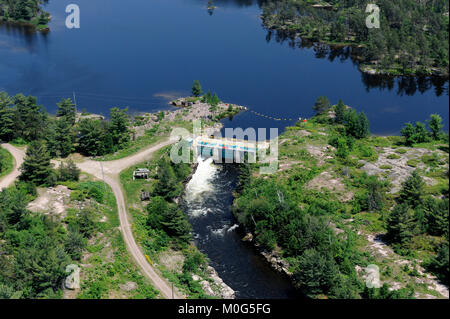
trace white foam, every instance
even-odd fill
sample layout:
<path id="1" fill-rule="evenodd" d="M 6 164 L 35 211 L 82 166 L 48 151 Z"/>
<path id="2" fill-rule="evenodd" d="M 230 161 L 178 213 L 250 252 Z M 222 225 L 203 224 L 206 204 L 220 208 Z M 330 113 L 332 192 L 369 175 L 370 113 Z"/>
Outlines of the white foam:
<path id="1" fill-rule="evenodd" d="M 214 190 L 211 182 L 216 174 L 218 170 L 217 166 L 213 164 L 213 159 L 211 158 L 204 160 L 199 156 L 197 169 L 191 180 L 189 182 L 186 187 L 184 197 L 189 208 L 190 207 L 202 206 L 203 201 L 205 194 Z M 196 217 L 203 216 L 209 213 L 207 209 L 202 208 L 200 209 L 193 209 L 188 212 L 190 216 Z"/>

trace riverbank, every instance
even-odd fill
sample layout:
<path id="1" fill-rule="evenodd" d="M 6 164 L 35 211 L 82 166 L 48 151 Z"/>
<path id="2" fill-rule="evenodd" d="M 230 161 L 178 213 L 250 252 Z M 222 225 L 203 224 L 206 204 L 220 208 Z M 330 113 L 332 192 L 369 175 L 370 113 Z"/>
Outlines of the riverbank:
<path id="1" fill-rule="evenodd" d="M 370 136 L 366 138 L 353 140 L 351 145 L 336 144 L 334 140 L 342 138 L 343 127 L 333 124 L 334 110 L 328 116 L 315 117 L 306 123 L 300 122 L 286 130 L 279 138 L 279 167 L 276 174 L 261 176 L 256 167 L 251 167 L 250 173 L 244 173 L 249 180 L 243 191 L 234 195 L 233 211 L 240 224 L 249 234 L 245 239 L 251 238 L 274 269 L 289 275 L 302 291 L 315 298 L 370 298 L 367 291 L 357 287 L 357 281 L 363 283 L 366 279 L 365 266 L 375 264 L 380 268 L 381 284 L 386 284 L 389 294 L 381 298 L 448 298 L 448 288 L 440 282 L 441 275 L 430 266 L 436 258 L 440 258 L 437 252 L 447 242 L 443 233 L 419 230 L 421 223 L 416 211 L 413 225 L 412 236 L 401 245 L 389 239 L 394 224 L 392 212 L 401 198 L 405 183 L 414 171 L 423 179 L 422 200 L 444 206 L 443 211 L 436 207 L 428 210 L 427 220 L 433 220 L 433 216 L 448 213 L 448 149 L 445 139 L 407 146 L 402 136 Z M 326 278 L 320 268 L 333 272 L 338 268 L 341 274 Z M 328 283 L 320 288 L 314 285 L 321 280 Z M 346 148 L 346 154 L 342 154 L 342 147 Z"/>
<path id="2" fill-rule="evenodd" d="M 159 162 L 167 153 L 170 148 L 165 148 L 156 153 L 152 160 L 131 167 L 120 173 L 120 180 L 125 193 L 127 209 L 132 218 L 133 234 L 139 244 L 153 265 L 157 267 L 164 277 L 174 284 L 179 290 L 191 298 L 213 298 L 234 299 L 234 291 L 222 281 L 215 270 L 208 263 L 208 259 L 189 241 L 182 242 L 173 234 L 169 234 L 160 229 L 149 226 L 148 221 L 148 206 L 153 201 L 142 200 L 140 196 L 143 190 L 152 194 L 152 198 L 157 197 L 155 189 L 159 180 L 157 170 L 159 166 Z M 184 192 L 183 187 L 193 175 L 195 165 L 185 165 L 184 177 L 176 182 L 180 187 L 178 194 L 173 200 L 167 200 L 168 205 L 178 206 L 177 202 Z M 145 167 L 150 170 L 149 179 L 139 179 L 133 180 L 132 173 L 138 167 Z"/>

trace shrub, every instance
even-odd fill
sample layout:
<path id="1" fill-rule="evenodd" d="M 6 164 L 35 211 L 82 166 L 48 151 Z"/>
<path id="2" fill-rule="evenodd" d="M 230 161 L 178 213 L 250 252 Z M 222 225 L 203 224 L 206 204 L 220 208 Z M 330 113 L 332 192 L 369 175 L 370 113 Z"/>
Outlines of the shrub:
<path id="1" fill-rule="evenodd" d="M 400 154 L 404 154 L 408 151 L 407 150 L 403 148 L 399 148 L 395 150 L 395 152 Z"/>
<path id="2" fill-rule="evenodd" d="M 431 155 L 425 154 L 421 157 L 422 162 L 432 167 L 436 167 L 439 166 L 440 162 L 440 161 L 439 157 L 437 153 L 432 153 Z"/>
<path id="3" fill-rule="evenodd" d="M 411 159 L 407 161 L 407 165 L 411 167 L 415 167 L 414 168 L 418 166 L 416 165 L 420 162 L 416 159 Z"/>
<path id="4" fill-rule="evenodd" d="M 390 159 L 397 159 L 401 158 L 399 155 L 392 153 L 388 155 L 387 158 Z"/>

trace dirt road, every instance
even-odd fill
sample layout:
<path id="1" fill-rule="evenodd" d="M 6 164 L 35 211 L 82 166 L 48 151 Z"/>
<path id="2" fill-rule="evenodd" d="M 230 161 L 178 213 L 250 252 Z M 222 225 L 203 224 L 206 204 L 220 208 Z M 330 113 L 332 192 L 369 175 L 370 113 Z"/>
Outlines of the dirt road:
<path id="1" fill-rule="evenodd" d="M 169 299 L 173 298 L 178 299 L 183 299 L 182 295 L 174 289 L 173 296 L 171 286 L 148 262 L 136 242 L 133 236 L 131 226 L 128 219 L 123 192 L 119 179 L 119 173 L 123 170 L 131 166 L 149 159 L 155 152 L 162 148 L 175 142 L 175 140 L 167 140 L 123 159 L 105 162 L 89 160 L 76 164 L 81 170 L 93 175 L 99 179 L 103 179 L 103 174 L 105 182 L 111 187 L 115 196 L 117 202 L 118 212 L 122 234 L 128 250 L 144 273 L 152 282 L 157 290 L 158 289 L 163 297 Z M 103 173 L 102 172 L 103 165 Z"/>
<path id="2" fill-rule="evenodd" d="M 128 219 L 124 196 L 119 179 L 119 175 L 121 171 L 131 166 L 149 159 L 155 152 L 162 148 L 175 142 L 175 140 L 167 140 L 154 146 L 148 148 L 128 157 L 122 159 L 106 162 L 87 160 L 76 164 L 81 170 L 90 174 L 99 179 L 104 180 L 111 187 L 116 198 L 121 231 L 128 250 L 146 277 L 150 279 L 155 288 L 159 290 L 162 297 L 169 299 L 173 298 L 178 299 L 185 298 L 174 288 L 173 294 L 171 286 L 159 273 L 153 266 L 148 263 L 144 255 L 137 244 L 133 236 L 131 226 Z M 9 151 L 15 159 L 15 166 L 12 172 L 0 180 L 0 189 L 7 187 L 21 174 L 18 169 L 22 163 L 25 156 L 25 151 L 17 148 L 9 144 L 2 144 L 1 146 Z M 51 162 L 56 165 L 59 162 L 53 161 Z"/>
<path id="3" fill-rule="evenodd" d="M 0 145 L 3 148 L 10 152 L 14 158 L 15 162 L 13 171 L 9 174 L 5 176 L 0 179 L 0 191 L 4 188 L 6 188 L 11 185 L 20 174 L 19 168 L 23 162 L 23 160 L 25 156 L 25 151 L 17 148 L 7 143 L 5 143 Z"/>

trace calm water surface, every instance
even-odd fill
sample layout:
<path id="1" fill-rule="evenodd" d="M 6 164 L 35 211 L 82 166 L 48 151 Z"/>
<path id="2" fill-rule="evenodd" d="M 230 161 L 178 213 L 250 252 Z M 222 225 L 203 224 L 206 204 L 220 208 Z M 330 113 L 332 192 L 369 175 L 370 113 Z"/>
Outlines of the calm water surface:
<path id="1" fill-rule="evenodd" d="M 0 25 L 0 89 L 12 94 L 21 92 L 34 95 L 50 111 L 54 111 L 58 100 L 76 93 L 79 108 L 106 115 L 111 106 L 129 106 L 133 112 L 154 111 L 168 107 L 167 103 L 171 98 L 189 95 L 193 79 L 201 80 L 204 90 L 216 91 L 222 100 L 250 107 L 257 112 L 284 118 L 308 117 L 312 115 L 312 106 L 317 96 L 326 95 L 334 104 L 341 98 L 359 111 L 364 110 L 370 119 L 372 132 L 379 134 L 397 134 L 405 121 L 423 121 L 432 113 L 440 113 L 448 123 L 448 82 L 418 82 L 411 78 L 386 82 L 363 76 L 351 60 L 324 54 L 312 48 L 292 48 L 287 41 L 277 41 L 276 35 L 268 35 L 259 18 L 260 9 L 256 1 L 215 1 L 217 8 L 211 16 L 206 9 L 206 0 L 58 0 L 49 2 L 46 8 L 53 16 L 49 34 L 29 33 L 22 29 Z M 287 280 L 271 270 L 251 246 L 241 241 L 242 230 L 233 227 L 236 222 L 229 208 L 237 177 L 236 167 L 230 166 L 204 166 L 196 173 L 197 179 L 186 192 L 187 199 L 182 205 L 193 226 L 197 246 L 210 257 L 212 264 L 226 283 L 236 290 L 239 298 L 292 298 L 299 297 Z M 292 123 L 267 120 L 245 112 L 224 123 L 231 127 L 277 127 L 281 130 Z M 81 11 L 81 30 L 69 30 L 64 27 L 65 8 L 70 2 L 79 4 Z"/>
<path id="2" fill-rule="evenodd" d="M 372 132 L 379 134 L 398 133 L 403 122 L 424 120 L 432 113 L 440 113 L 448 123 L 448 82 L 437 88 L 426 83 L 420 86 L 427 91 L 421 93 L 410 89 L 410 82 L 406 80 L 407 88 L 400 89 L 394 82 L 392 89 L 366 88 L 375 82 L 365 80 L 351 60 L 336 58 L 331 62 L 329 58 L 316 58 L 321 55 L 312 49 L 291 48 L 287 42 L 278 43 L 275 36 L 267 43 L 267 31 L 261 26 L 260 9 L 256 1 L 214 1 L 218 8 L 210 16 L 206 9 L 206 0 L 58 0 L 49 2 L 46 8 L 52 15 L 51 32 L 46 35 L 26 33 L 16 28 L 0 27 L 0 88 L 12 94 L 20 92 L 36 95 L 49 111 L 54 111 L 60 97 L 70 97 L 75 90 L 80 109 L 106 114 L 111 106 L 129 106 L 132 111 L 151 111 L 167 107 L 167 102 L 170 98 L 189 94 L 193 79 L 200 80 L 205 90 L 216 91 L 223 100 L 251 107 L 258 112 L 285 118 L 307 117 L 312 115 L 312 105 L 318 96 L 325 95 L 335 104 L 340 97 L 349 105 L 366 112 L 371 122 Z M 236 116 L 228 126 L 283 127 L 292 123 L 278 122 L 255 117 L 250 112 Z M 65 8 L 69 3 L 77 3 L 81 10 L 81 29 L 66 29 L 64 23 L 66 15 Z"/>

